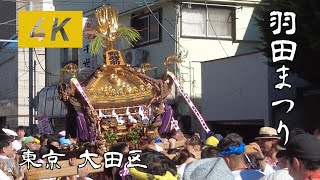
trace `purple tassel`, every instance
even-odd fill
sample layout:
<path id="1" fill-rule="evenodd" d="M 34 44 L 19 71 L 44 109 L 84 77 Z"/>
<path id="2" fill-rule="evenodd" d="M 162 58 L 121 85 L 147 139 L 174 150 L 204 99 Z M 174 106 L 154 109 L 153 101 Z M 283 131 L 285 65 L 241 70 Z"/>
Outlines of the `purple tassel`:
<path id="1" fill-rule="evenodd" d="M 97 123 L 98 122 L 94 121 L 94 125 L 92 127 L 92 124 L 90 122 L 90 118 L 93 118 L 88 115 L 88 111 L 85 111 L 84 116 L 87 121 L 89 122 L 87 122 L 89 129 L 88 127 L 89 131 L 89 141 L 91 145 L 94 145 L 97 138 L 97 126 L 96 128 Z"/>
<path id="2" fill-rule="evenodd" d="M 77 119 L 77 139 L 80 141 L 88 141 L 89 137 L 88 126 L 84 116 L 82 113 L 79 112 L 77 113 L 78 115 L 76 119 Z"/>
<path id="3" fill-rule="evenodd" d="M 159 127 L 159 131 L 160 135 L 165 134 L 170 132 L 171 126 L 171 120 L 173 116 L 173 110 L 171 106 L 170 105 L 166 105 L 165 108 L 165 112 L 161 117 L 162 120 L 162 124 L 160 128 Z"/>

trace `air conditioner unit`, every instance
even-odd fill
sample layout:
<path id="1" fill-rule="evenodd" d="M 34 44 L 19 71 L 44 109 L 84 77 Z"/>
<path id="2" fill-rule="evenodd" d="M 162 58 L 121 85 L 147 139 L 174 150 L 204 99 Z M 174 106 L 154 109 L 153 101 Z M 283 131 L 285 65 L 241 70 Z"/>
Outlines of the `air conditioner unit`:
<path id="1" fill-rule="evenodd" d="M 137 67 L 139 66 L 146 61 L 146 52 L 147 51 L 138 49 L 135 49 L 131 50 L 127 50 L 125 53 L 124 60 L 126 64 L 130 64 L 132 68 L 133 67 Z"/>

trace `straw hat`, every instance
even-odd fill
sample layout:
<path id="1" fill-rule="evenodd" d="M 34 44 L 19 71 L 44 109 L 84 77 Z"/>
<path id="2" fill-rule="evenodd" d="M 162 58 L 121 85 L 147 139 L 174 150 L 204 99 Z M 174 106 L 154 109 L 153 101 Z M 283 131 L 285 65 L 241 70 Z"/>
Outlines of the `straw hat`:
<path id="1" fill-rule="evenodd" d="M 276 129 L 269 127 L 262 127 L 261 129 L 260 127 L 259 136 L 254 139 L 270 138 L 277 139 L 281 139 L 278 135 L 277 131 L 276 130 Z"/>

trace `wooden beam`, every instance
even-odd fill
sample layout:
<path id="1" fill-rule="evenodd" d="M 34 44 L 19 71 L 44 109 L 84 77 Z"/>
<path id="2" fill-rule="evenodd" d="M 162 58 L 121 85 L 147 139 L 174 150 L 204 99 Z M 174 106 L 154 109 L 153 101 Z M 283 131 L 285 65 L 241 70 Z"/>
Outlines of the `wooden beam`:
<path id="1" fill-rule="evenodd" d="M 78 164 L 80 164 L 84 163 L 84 159 L 76 159 L 75 166 L 70 166 L 69 164 L 69 160 L 66 160 L 58 161 L 58 165 L 62 167 L 58 170 L 55 166 L 53 170 L 47 169 L 46 168 L 44 163 L 42 167 L 38 168 L 31 167 L 29 171 L 27 173 L 27 179 L 29 180 L 48 179 L 46 178 L 60 177 L 77 175 L 77 170 Z M 92 158 L 92 159 L 96 164 L 100 164 L 101 166 L 100 168 L 96 169 L 95 169 L 91 166 L 89 162 L 87 162 L 86 167 L 89 167 L 89 173 L 96 173 L 103 172 L 104 170 L 104 162 L 100 162 L 104 159 L 101 157 L 97 157 L 99 158 Z"/>
<path id="2" fill-rule="evenodd" d="M 44 168 L 39 168 L 32 170 L 31 169 L 28 173 L 27 171 L 27 179 L 29 180 L 44 179 L 56 177 L 70 176 L 78 174 L 77 173 L 77 168 L 75 167 L 69 166 L 71 167 L 66 167 L 59 169 L 54 169 L 52 170 Z"/>

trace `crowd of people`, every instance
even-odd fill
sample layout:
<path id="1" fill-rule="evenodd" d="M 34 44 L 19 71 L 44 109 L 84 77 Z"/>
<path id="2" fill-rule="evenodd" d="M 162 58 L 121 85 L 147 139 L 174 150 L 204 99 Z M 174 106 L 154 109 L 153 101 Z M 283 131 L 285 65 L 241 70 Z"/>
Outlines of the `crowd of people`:
<path id="1" fill-rule="evenodd" d="M 254 142 L 248 144 L 244 144 L 243 137 L 236 133 L 231 133 L 224 136 L 211 133 L 203 142 L 198 134 L 190 136 L 184 135 L 181 131 L 173 132 L 168 139 L 162 139 L 152 140 L 148 138 L 141 138 L 138 147 L 142 151 L 138 159 L 138 163 L 147 167 L 145 168 L 139 166 L 133 167 L 127 167 L 130 157 L 130 151 L 135 149 L 126 142 L 119 142 L 113 145 L 109 151 L 123 154 L 123 160 L 120 167 L 113 167 L 105 168 L 103 174 L 98 179 L 134 179 L 141 180 L 145 179 L 174 180 L 182 179 L 187 180 L 232 180 L 280 180 L 284 179 L 311 180 L 320 180 L 320 128 L 316 129 L 313 135 L 301 129 L 295 129 L 290 132 L 289 140 L 285 144 L 275 129 L 270 127 L 262 127 L 257 135 Z M 0 133 L 0 180 L 19 180 L 26 179 L 27 170 L 25 166 L 20 166 L 19 157 L 24 150 L 39 151 L 39 157 L 35 160 L 39 163 L 48 163 L 47 159 L 41 156 L 48 154 L 50 150 L 58 151 L 66 145 L 70 145 L 76 143 L 76 139 L 69 139 L 65 137 L 65 132 L 61 132 L 56 136 L 45 134 L 37 136 L 26 136 L 24 127 L 18 127 L 16 133 L 4 130 Z M 97 179 L 97 176 L 90 175 L 88 168 L 78 168 L 78 175 L 67 177 L 62 177 L 58 179 L 61 179 Z M 170 143 L 169 149 L 166 150 L 157 143 Z M 185 145 L 176 147 L 177 141 L 183 141 Z M 77 166 L 71 158 L 70 165 Z M 48 180 L 54 180 L 59 178 L 51 178 Z"/>

